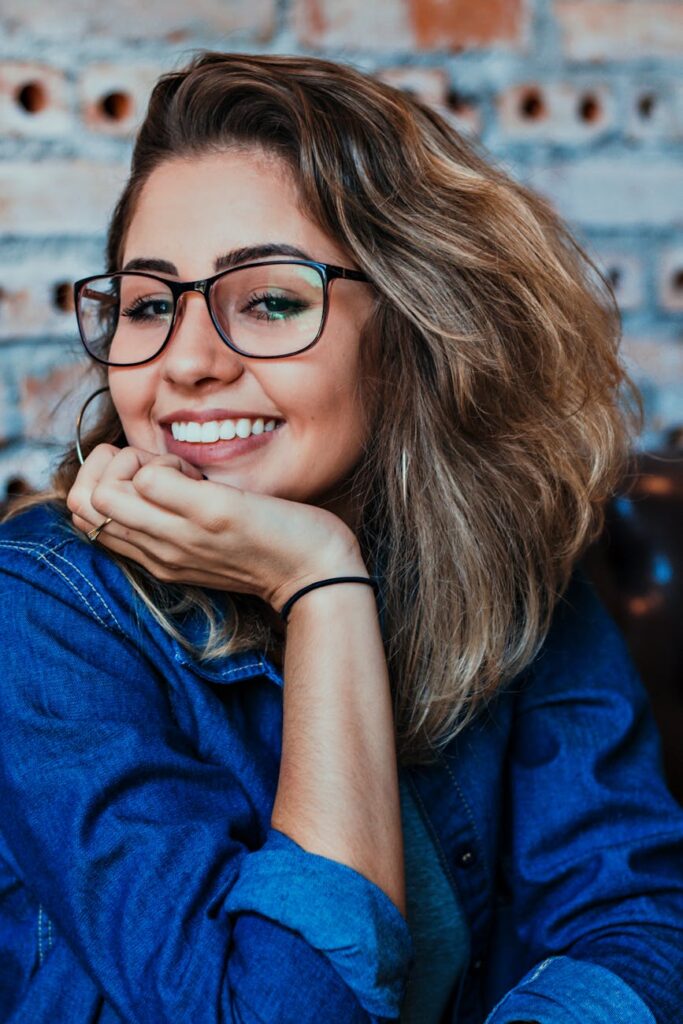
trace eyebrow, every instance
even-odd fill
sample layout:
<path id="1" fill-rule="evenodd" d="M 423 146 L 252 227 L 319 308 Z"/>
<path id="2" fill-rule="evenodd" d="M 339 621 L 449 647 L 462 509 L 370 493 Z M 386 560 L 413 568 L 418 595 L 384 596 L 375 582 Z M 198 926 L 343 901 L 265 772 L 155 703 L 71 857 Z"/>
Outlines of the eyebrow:
<path id="1" fill-rule="evenodd" d="M 312 260 L 311 256 L 297 247 L 289 244 L 279 243 L 267 243 L 259 245 L 242 247 L 234 249 L 214 260 L 214 269 L 216 273 L 224 269 L 228 269 L 250 261 L 278 255 L 291 256 L 305 260 Z M 173 263 L 163 259 L 139 257 L 128 261 L 122 270 L 159 271 L 178 276 L 178 270 Z"/>

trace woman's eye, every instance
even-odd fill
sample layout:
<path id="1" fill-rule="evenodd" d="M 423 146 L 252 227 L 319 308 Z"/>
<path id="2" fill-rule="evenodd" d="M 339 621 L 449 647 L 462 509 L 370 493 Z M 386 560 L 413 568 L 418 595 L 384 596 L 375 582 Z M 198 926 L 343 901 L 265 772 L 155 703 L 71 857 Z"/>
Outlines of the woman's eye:
<path id="1" fill-rule="evenodd" d="M 265 294 L 252 297 L 246 305 L 246 311 L 253 313 L 258 319 L 271 320 L 282 320 L 298 315 L 306 309 L 306 303 L 299 299 L 272 294 Z"/>
<path id="2" fill-rule="evenodd" d="M 166 318 L 171 315 L 172 309 L 172 305 L 167 299 L 147 299 L 141 298 L 136 300 L 124 309 L 120 314 L 136 322 L 148 321 L 159 318 Z"/>

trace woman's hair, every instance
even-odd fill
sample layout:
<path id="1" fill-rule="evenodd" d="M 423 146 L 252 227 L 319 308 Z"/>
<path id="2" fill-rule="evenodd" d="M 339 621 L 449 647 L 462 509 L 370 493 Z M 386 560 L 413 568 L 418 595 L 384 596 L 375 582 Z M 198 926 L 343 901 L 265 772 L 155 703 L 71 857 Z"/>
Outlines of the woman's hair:
<path id="1" fill-rule="evenodd" d="M 117 270 L 138 197 L 151 172 L 165 161 L 255 146 L 286 161 L 300 190 L 302 209 L 356 261 L 374 283 L 375 305 L 362 332 L 360 384 L 372 426 L 351 486 L 360 511 L 358 537 L 369 571 L 383 577 L 383 630 L 394 703 L 400 763 L 428 763 L 500 687 L 521 672 L 536 655 L 577 560 L 602 529 L 605 503 L 625 471 L 632 437 L 642 426 L 642 400 L 618 359 L 620 321 L 611 287 L 547 202 L 506 175 L 432 108 L 371 76 L 322 58 L 202 52 L 185 67 L 159 78 L 135 142 L 131 174 L 110 222 L 106 269 Z M 208 658 L 272 641 L 273 636 L 257 600 L 226 594 L 224 614 L 218 614 L 201 588 L 160 584 L 133 561 L 118 559 L 157 619 L 178 637 L 177 612 L 200 608 L 207 613 L 208 639 L 199 656 Z M 118 416 L 110 403 L 82 445 L 126 444 Z M 58 468 L 52 484 L 62 502 L 80 468 L 73 449 Z"/>

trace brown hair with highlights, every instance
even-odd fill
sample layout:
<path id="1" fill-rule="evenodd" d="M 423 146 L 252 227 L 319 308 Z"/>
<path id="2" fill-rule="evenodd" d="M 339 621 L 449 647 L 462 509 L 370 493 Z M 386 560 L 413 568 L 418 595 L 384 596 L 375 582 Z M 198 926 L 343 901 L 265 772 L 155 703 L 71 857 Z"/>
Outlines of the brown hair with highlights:
<path id="1" fill-rule="evenodd" d="M 293 172 L 306 211 L 372 279 L 377 301 L 363 332 L 361 384 L 372 427 L 351 487 L 361 513 L 358 536 L 368 569 L 384 578 L 384 637 L 394 702 L 398 750 L 401 763 L 428 763 L 495 693 L 524 669 L 538 652 L 576 562 L 602 528 L 605 502 L 623 476 L 632 438 L 642 425 L 642 401 L 619 359 L 620 322 L 611 287 L 547 202 L 515 181 L 428 105 L 352 67 L 316 58 L 201 52 L 185 67 L 162 76 L 155 86 L 134 147 L 131 174 L 110 223 L 106 269 L 117 270 L 139 192 L 152 171 L 164 161 L 253 146 L 282 157 Z M 202 658 L 275 642 L 256 600 L 226 593 L 225 615 L 216 615 L 202 589 L 159 583 L 132 561 L 123 568 L 158 620 L 180 637 L 173 615 L 194 606 L 205 610 L 210 628 Z M 111 403 L 83 441 L 87 451 L 100 442 L 127 443 Z M 54 477 L 54 490 L 62 502 L 79 471 L 75 451 L 69 451 Z"/>

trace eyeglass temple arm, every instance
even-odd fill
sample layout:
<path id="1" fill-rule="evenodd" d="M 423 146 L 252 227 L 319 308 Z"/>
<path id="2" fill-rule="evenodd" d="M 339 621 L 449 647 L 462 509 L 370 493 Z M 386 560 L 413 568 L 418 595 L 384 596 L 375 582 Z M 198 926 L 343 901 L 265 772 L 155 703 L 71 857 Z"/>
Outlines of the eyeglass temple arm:
<path id="1" fill-rule="evenodd" d="M 111 305 L 117 305 L 119 300 L 115 297 L 103 292 L 97 291 L 86 287 L 80 294 L 80 298 L 95 298 L 103 303 L 107 303 Z"/>
<path id="2" fill-rule="evenodd" d="M 328 274 L 330 278 L 335 278 L 339 277 L 354 280 L 369 282 L 368 276 L 363 271 L 358 271 L 328 264 L 327 267 Z"/>

